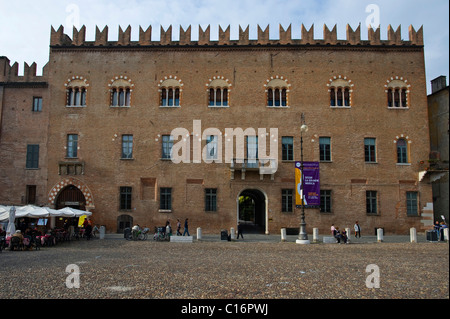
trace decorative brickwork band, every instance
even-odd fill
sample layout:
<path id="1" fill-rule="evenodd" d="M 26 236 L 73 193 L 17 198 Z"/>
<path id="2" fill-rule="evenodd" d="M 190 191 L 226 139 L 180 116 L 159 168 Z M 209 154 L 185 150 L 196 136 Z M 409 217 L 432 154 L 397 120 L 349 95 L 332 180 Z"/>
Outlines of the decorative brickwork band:
<path id="1" fill-rule="evenodd" d="M 94 205 L 93 197 L 91 192 L 85 183 L 77 179 L 73 178 L 65 178 L 56 184 L 50 191 L 48 195 L 48 205 L 55 205 L 55 201 L 58 196 L 63 189 L 67 186 L 72 185 L 78 188 L 83 194 L 85 198 L 86 202 L 86 207 L 93 209 Z"/>
<path id="2" fill-rule="evenodd" d="M 160 28 L 160 41 L 151 41 L 151 26 L 144 30 L 140 26 L 139 41 L 131 41 L 131 26 L 128 26 L 125 31 L 119 26 L 118 37 L 118 41 L 108 41 L 108 25 L 102 31 L 96 26 L 96 32 L 95 41 L 85 41 L 85 26 L 81 27 L 79 31 L 74 27 L 72 40 L 68 35 L 64 34 L 64 29 L 62 25 L 56 30 L 51 26 L 51 46 L 122 46 L 177 45 L 272 45 L 283 45 L 292 44 L 303 45 L 307 44 L 312 45 L 414 45 L 423 46 L 423 26 L 417 32 L 411 24 L 409 27 L 409 41 L 401 40 L 401 25 L 395 31 L 390 24 L 387 29 L 387 40 L 381 40 L 379 27 L 375 30 L 369 26 L 368 31 L 368 40 L 361 40 L 361 24 L 354 31 L 350 25 L 346 24 L 346 40 L 337 40 L 337 29 L 336 25 L 330 30 L 325 24 L 323 30 L 323 39 L 314 39 L 314 24 L 307 30 L 303 23 L 301 26 L 301 39 L 292 39 L 291 25 L 285 30 L 280 23 L 279 30 L 279 39 L 269 39 L 269 24 L 264 30 L 257 24 L 257 39 L 249 40 L 249 26 L 244 31 L 239 25 L 239 39 L 235 40 L 230 40 L 230 25 L 225 30 L 219 25 L 218 40 L 216 41 L 211 40 L 210 31 L 210 24 L 204 29 L 199 25 L 199 34 L 198 41 L 192 41 L 191 36 L 191 25 L 185 31 L 180 25 L 180 34 L 178 42 L 172 39 L 172 24 L 165 31 L 162 25 Z"/>

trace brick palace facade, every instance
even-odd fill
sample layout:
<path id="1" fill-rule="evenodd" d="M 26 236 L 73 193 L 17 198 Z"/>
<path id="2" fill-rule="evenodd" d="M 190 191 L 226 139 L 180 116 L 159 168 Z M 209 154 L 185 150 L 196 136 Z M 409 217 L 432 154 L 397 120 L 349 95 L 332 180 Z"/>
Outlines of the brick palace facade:
<path id="1" fill-rule="evenodd" d="M 309 131 L 303 133 L 303 155 L 305 161 L 320 162 L 320 206 L 305 208 L 308 234 L 316 226 L 324 235 L 333 223 L 341 228 L 350 227 L 358 220 L 364 233 L 373 235 L 376 227 L 383 227 L 386 233 L 407 234 L 412 226 L 423 232 L 433 220 L 432 190 L 428 174 L 420 174 L 430 152 L 423 40 L 423 31 L 409 27 L 409 40 L 402 40 L 400 27 L 396 30 L 388 27 L 386 40 L 381 40 L 380 29 L 368 28 L 368 40 L 361 40 L 360 27 L 354 30 L 347 25 L 346 40 L 337 39 L 336 25 L 331 31 L 324 25 L 323 39 L 315 39 L 313 25 L 308 31 L 302 24 L 301 39 L 291 39 L 291 25 L 286 31 L 280 26 L 279 40 L 269 39 L 269 26 L 264 31 L 258 26 L 257 39 L 249 39 L 249 28 L 239 28 L 239 39 L 230 40 L 230 26 L 224 31 L 220 26 L 218 40 L 211 40 L 209 27 L 205 30 L 199 27 L 198 41 L 191 40 L 191 29 L 180 28 L 179 40 L 172 40 L 172 27 L 160 30 L 160 40 L 151 40 L 152 28 L 140 29 L 138 40 L 131 40 L 131 27 L 119 30 L 117 40 L 108 40 L 108 27 L 96 30 L 95 41 L 85 41 L 86 28 L 74 29 L 71 37 L 64 33 L 63 27 L 51 30 L 49 60 L 41 76 L 36 76 L 36 64 L 24 67 L 24 74 L 19 76 L 17 62 L 11 66 L 8 58 L 0 56 L 0 151 L 0 204 L 24 205 L 29 203 L 57 208 L 69 206 L 92 211 L 94 224 L 105 225 L 108 232 L 120 232 L 129 225 L 162 226 L 169 217 L 174 228 L 175 220 L 189 218 L 191 235 L 200 226 L 205 234 L 235 227 L 239 219 L 262 233 L 279 233 L 280 228 L 299 229 L 301 209 L 295 206 L 294 163 L 300 160 L 300 122 L 303 113 Z M 260 169 L 262 163 L 258 148 L 262 142 L 276 155 L 268 164 L 276 163 L 277 171 L 267 172 Z M 182 140 L 186 143 L 181 164 L 171 160 L 171 151 Z M 241 146 L 228 129 L 247 132 Z M 232 145 L 233 156 L 226 158 L 226 145 Z M 187 134 L 170 137 L 176 127 Z M 258 129 L 265 129 L 267 134 L 259 134 Z"/>

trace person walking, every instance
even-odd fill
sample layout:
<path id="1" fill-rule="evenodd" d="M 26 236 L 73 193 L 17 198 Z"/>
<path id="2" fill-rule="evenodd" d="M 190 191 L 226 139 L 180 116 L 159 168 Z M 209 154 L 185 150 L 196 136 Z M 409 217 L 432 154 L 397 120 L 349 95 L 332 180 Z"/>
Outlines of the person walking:
<path id="1" fill-rule="evenodd" d="M 182 235 L 180 231 L 181 227 L 181 223 L 179 219 L 177 219 L 177 236 L 181 236 Z"/>
<path id="2" fill-rule="evenodd" d="M 238 222 L 237 231 L 238 229 L 237 238 L 238 240 L 240 235 L 242 238 L 243 239 L 244 239 L 242 229 L 242 224 L 241 226 L 240 222 Z"/>
<path id="3" fill-rule="evenodd" d="M 361 229 L 361 228 L 358 222 L 359 221 L 356 221 L 354 227 L 355 234 L 355 238 L 358 238 L 358 235 L 360 239 L 361 237 L 361 233 L 360 235 Z"/>
<path id="4" fill-rule="evenodd" d="M 184 228 L 183 237 L 186 233 L 188 237 L 189 236 L 190 236 L 188 229 L 188 218 L 186 218 L 184 224 Z"/>

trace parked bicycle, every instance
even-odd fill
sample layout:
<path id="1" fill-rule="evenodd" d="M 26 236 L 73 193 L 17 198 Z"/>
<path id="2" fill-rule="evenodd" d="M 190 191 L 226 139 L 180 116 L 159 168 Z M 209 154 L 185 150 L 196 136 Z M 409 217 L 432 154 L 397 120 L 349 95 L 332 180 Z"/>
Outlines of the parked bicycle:
<path id="1" fill-rule="evenodd" d="M 162 241 L 170 239 L 166 235 L 166 227 L 155 227 L 155 232 L 153 238 L 154 240 L 158 241 Z"/>
<path id="2" fill-rule="evenodd" d="M 147 240 L 148 236 L 149 228 L 145 227 L 141 229 L 140 227 L 132 227 L 135 229 L 126 228 L 124 231 L 124 238 L 128 240 Z"/>

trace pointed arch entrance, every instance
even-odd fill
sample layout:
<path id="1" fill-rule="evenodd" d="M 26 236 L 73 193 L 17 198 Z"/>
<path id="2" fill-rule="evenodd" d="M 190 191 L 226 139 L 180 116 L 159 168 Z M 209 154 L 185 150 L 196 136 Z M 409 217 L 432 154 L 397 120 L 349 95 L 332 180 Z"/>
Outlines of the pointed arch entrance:
<path id="1" fill-rule="evenodd" d="M 268 210 L 267 195 L 262 191 L 258 189 L 245 189 L 240 192 L 237 198 L 237 219 L 243 227 L 244 232 L 259 233 L 263 233 L 268 234 Z"/>
<path id="2" fill-rule="evenodd" d="M 68 185 L 59 193 L 56 199 L 55 204 L 55 209 L 60 209 L 66 207 L 70 207 L 81 210 L 85 210 L 86 200 L 82 191 L 73 185 Z"/>
<path id="3" fill-rule="evenodd" d="M 84 197 L 85 203 L 85 209 L 90 211 L 95 208 L 92 194 L 88 187 L 81 181 L 74 178 L 67 178 L 62 180 L 55 185 L 53 187 L 50 191 L 48 197 L 48 204 L 52 207 L 56 207 L 57 199 L 62 191 L 64 189 L 68 186 L 73 186 L 80 190 Z"/>

